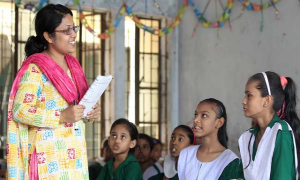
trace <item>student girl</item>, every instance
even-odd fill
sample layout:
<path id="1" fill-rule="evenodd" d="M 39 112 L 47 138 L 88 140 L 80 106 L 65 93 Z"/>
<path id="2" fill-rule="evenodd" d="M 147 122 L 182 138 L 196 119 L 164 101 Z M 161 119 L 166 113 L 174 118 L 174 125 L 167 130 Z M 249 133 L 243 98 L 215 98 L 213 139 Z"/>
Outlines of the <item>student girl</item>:
<path id="1" fill-rule="evenodd" d="M 182 150 L 187 147 L 194 144 L 196 139 L 192 130 L 189 126 L 183 125 L 179 125 L 173 130 L 169 144 L 169 148 L 170 154 L 169 154 L 165 157 L 164 166 L 164 173 L 161 173 L 152 177 L 148 179 L 151 180 L 164 180 L 162 179 L 178 180 L 177 167 L 179 155 L 181 151 Z"/>
<path id="2" fill-rule="evenodd" d="M 149 135 L 145 134 L 139 134 L 138 143 L 134 156 L 136 157 L 141 167 L 143 175 L 143 179 L 145 180 L 146 179 L 144 175 L 146 174 L 144 174 L 147 169 L 148 168 L 154 164 L 150 161 L 151 150 L 152 152 L 153 148 L 153 141 L 151 137 Z"/>
<path id="3" fill-rule="evenodd" d="M 193 129 L 196 137 L 201 137 L 201 145 L 191 146 L 181 151 L 178 163 L 178 175 L 180 180 L 188 180 L 192 179 L 201 180 L 205 180 L 209 179 L 216 180 L 224 180 L 242 178 L 242 171 L 239 171 L 239 164 L 240 162 L 238 158 L 231 150 L 227 149 L 228 138 L 226 130 L 227 118 L 226 109 L 222 102 L 212 98 L 208 98 L 200 102 L 196 108 L 195 113 L 194 125 Z"/>
<path id="4" fill-rule="evenodd" d="M 244 172 L 245 179 L 254 180 L 252 179 L 259 180 L 276 179 L 293 180 L 298 179 L 299 167 L 299 160 L 296 158 L 299 157 L 300 133 L 300 122 L 296 112 L 296 86 L 291 78 L 280 76 L 273 72 L 263 72 L 253 75 L 248 81 L 245 88 L 245 96 L 242 102 L 245 116 L 256 120 L 257 125 L 251 128 L 243 134 L 239 139 L 239 145 Z"/>
<path id="5" fill-rule="evenodd" d="M 105 164 L 110 161 L 113 157 L 113 155 L 110 149 L 108 142 L 108 138 L 105 138 L 102 143 L 101 153 L 101 157 L 95 159 L 95 162 L 91 162 L 91 165 L 89 162 L 89 168 L 88 166 L 89 174 L 89 179 L 92 180 L 96 180 Z"/>
<path id="6" fill-rule="evenodd" d="M 135 148 L 137 144 L 138 134 L 138 130 L 134 124 L 125 119 L 117 119 L 112 125 L 110 133 L 109 141 L 109 145 L 114 157 L 111 161 L 107 162 L 101 171 L 97 179 L 98 180 L 142 180 L 142 172 L 139 164 L 137 160 L 133 155 Z"/>
<path id="7" fill-rule="evenodd" d="M 154 163 L 158 163 L 159 165 L 159 159 L 161 158 L 163 145 L 162 144 L 160 140 L 153 138 L 153 151 L 152 149 L 150 157 L 153 164 Z"/>
<path id="8" fill-rule="evenodd" d="M 162 143 L 157 139 L 152 138 L 153 144 L 154 145 L 150 155 L 150 160 L 153 165 L 146 169 L 146 170 L 143 175 L 143 179 L 146 180 L 147 180 L 151 177 L 161 173 L 163 173 L 163 169 L 162 165 L 158 161 L 161 156 L 162 150 Z"/>

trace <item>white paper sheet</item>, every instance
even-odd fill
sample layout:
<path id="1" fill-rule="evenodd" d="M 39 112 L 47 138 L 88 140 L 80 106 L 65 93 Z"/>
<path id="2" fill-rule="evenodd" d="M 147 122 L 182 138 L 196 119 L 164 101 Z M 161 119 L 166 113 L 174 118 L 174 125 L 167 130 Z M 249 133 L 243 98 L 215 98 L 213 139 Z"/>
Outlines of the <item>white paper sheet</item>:
<path id="1" fill-rule="evenodd" d="M 97 77 L 89 88 L 88 90 L 78 104 L 83 105 L 87 108 L 85 108 L 83 117 L 86 117 L 88 112 L 89 112 L 93 109 L 92 108 L 97 102 L 107 87 L 111 81 L 113 77 L 111 75 L 107 76 L 103 76 L 99 75 Z"/>

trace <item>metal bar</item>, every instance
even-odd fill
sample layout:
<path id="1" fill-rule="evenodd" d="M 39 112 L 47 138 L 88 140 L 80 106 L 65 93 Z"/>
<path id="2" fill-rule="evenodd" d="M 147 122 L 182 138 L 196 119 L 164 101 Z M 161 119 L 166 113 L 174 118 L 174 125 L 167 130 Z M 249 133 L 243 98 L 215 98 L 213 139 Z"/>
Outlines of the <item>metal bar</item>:
<path id="1" fill-rule="evenodd" d="M 0 126 L 1 127 L 0 137 L 4 136 L 4 119 L 5 119 L 3 115 L 4 113 L 3 114 L 4 109 L 2 107 L 2 103 L 4 104 L 3 100 L 4 98 L 4 93 L 5 95 L 4 88 L 5 84 L 4 82 L 4 87 L 0 86 Z M 4 56 L 4 35 L 1 35 L 1 59 L 2 59 L 1 63 L 0 72 L 4 73 L 4 60 L 3 62 Z M 4 21 L 1 21 L 1 32 L 3 32 Z M 4 10 L 2 10 L 1 13 L 1 17 L 4 17 Z M 1 154 L 0 154 L 0 158 L 3 158 L 4 156 L 4 152 Z M 0 152 L 2 151 L 2 145 L 0 147 Z M 5 79 L 4 77 L 3 79 Z M 1 141 L 1 138 L 0 140 Z M 0 143 L 1 144 L 3 143 Z"/>
<path id="2" fill-rule="evenodd" d="M 4 56 L 4 34 L 2 34 L 1 37 L 1 61 L 2 59 L 1 64 L 0 70 L 1 70 L 0 72 L 3 72 L 4 68 L 4 60 L 3 62 Z M 3 29 L 4 23 L 4 21 L 1 21 L 1 32 L 5 32 L 3 31 L 4 27 Z M 4 17 L 4 10 L 2 10 L 1 13 L 2 14 L 1 17 Z M 2 90 L 1 92 L 3 92 Z M 1 103 L 0 105 L 1 107 Z"/>
<path id="3" fill-rule="evenodd" d="M 79 18 L 79 24 L 80 28 L 79 35 L 79 53 L 78 53 L 79 55 L 78 59 L 81 66 L 82 66 L 83 57 L 82 56 L 82 44 L 83 46 L 82 41 L 82 28 L 83 26 L 81 21 L 80 20 Z"/>
<path id="4" fill-rule="evenodd" d="M 167 74 L 168 65 L 167 67 L 168 63 L 167 60 L 169 59 L 168 44 L 168 37 L 167 39 L 165 35 L 165 53 L 166 53 L 164 57 L 165 57 L 165 115 L 164 119 L 165 123 L 165 133 L 168 134 L 168 112 L 167 107 L 166 109 L 168 102 L 168 98 L 167 98 L 168 96 L 167 94 L 168 90 L 168 86 L 167 84 L 168 80 L 167 76 L 168 72 Z M 165 136 L 165 142 L 166 146 L 164 147 L 169 147 L 168 136 Z M 168 20 L 167 17 L 164 25 L 165 28 L 168 24 Z"/>
<path id="5" fill-rule="evenodd" d="M 143 95 L 143 121 L 147 120 L 145 118 L 145 93 L 141 94 Z M 145 126 L 143 126 L 143 131 L 145 134 Z"/>
<path id="6" fill-rule="evenodd" d="M 96 66 L 95 51 L 95 38 L 93 35 L 92 47 L 93 51 L 92 49 L 92 54 L 93 70 L 93 80 L 96 76 L 96 72 L 97 68 Z M 97 157 L 95 155 L 95 128 L 97 128 L 97 126 L 93 126 L 93 134 L 92 132 L 93 136 L 92 134 L 93 139 L 92 144 L 93 150 L 92 148 L 93 156 L 93 157 Z M 93 25 L 94 28 L 95 26 L 95 18 L 94 20 L 95 14 L 93 10 L 91 18 Z"/>
<path id="7" fill-rule="evenodd" d="M 151 33 L 150 38 L 150 43 L 146 43 L 149 44 L 150 44 L 150 53 L 151 51 L 150 58 L 150 67 L 149 65 L 150 71 L 150 87 L 152 88 L 153 81 L 152 76 L 152 64 L 153 56 L 152 51 L 153 53 L 152 44 L 153 36 Z M 152 111 L 153 102 L 152 99 L 153 93 L 152 95 L 152 91 L 150 88 L 150 121 L 153 122 Z M 150 126 L 150 131 L 151 137 L 153 137 L 153 133 L 152 135 L 153 130 L 153 126 Z M 153 22 L 152 15 L 150 20 L 151 24 L 151 27 L 153 27 Z"/>
<path id="8" fill-rule="evenodd" d="M 105 93 L 101 96 L 101 142 L 105 137 L 105 119 L 105 102 L 105 98 L 107 93 L 103 92 Z M 106 72 L 105 71 L 105 39 L 101 39 L 101 71 L 102 75 L 105 75 Z M 106 15 L 104 14 L 105 13 L 101 14 L 101 32 L 105 32 L 106 26 L 106 21 L 105 23 Z M 103 126 L 104 128 L 102 128 Z"/>
<path id="9" fill-rule="evenodd" d="M 143 67 L 142 76 L 143 77 L 139 83 L 139 88 L 142 86 L 140 86 L 142 82 L 143 81 L 145 80 L 145 71 L 146 67 L 145 62 L 145 56 L 143 53 L 142 59 L 143 63 Z M 141 94 L 143 95 L 143 119 L 141 120 L 145 121 L 145 93 Z M 146 33 L 144 30 L 143 35 L 143 41 L 142 39 L 143 45 L 143 51 L 141 52 L 145 52 L 146 40 Z M 145 126 L 143 126 L 143 132 L 145 132 Z M 142 29 L 139 30 L 142 31 Z"/>
<path id="10" fill-rule="evenodd" d="M 159 90 L 159 88 L 155 87 L 143 87 L 141 86 L 138 88 L 143 89 L 155 90 Z"/>
<path id="11" fill-rule="evenodd" d="M 24 44 L 28 42 L 26 41 L 25 41 L 19 40 L 18 42 L 22 44 Z M 20 29 L 22 29 L 21 27 Z"/>
<path id="12" fill-rule="evenodd" d="M 139 120 L 139 108 L 140 110 L 139 103 L 139 93 L 140 89 L 139 84 L 139 78 L 140 58 L 140 29 L 136 27 L 135 36 L 136 36 L 135 49 L 136 49 L 135 52 L 135 119 L 136 125 L 139 125 L 140 121 Z"/>
<path id="13" fill-rule="evenodd" d="M 153 125 L 157 125 L 157 123 L 156 122 L 152 122 L 140 121 L 140 123 L 145 124 Z"/>
<path id="14" fill-rule="evenodd" d="M 159 53 L 153 53 L 149 52 L 151 53 L 144 52 L 140 52 L 140 54 L 147 55 L 159 55 Z"/>
<path id="15" fill-rule="evenodd" d="M 162 76 L 161 65 L 162 61 L 161 52 L 162 51 L 161 48 L 161 37 L 159 37 L 159 47 L 158 64 L 159 62 L 158 67 L 158 71 L 159 75 L 158 80 L 158 122 L 159 126 L 158 135 L 159 138 L 157 139 L 160 139 L 161 130 L 162 130 L 161 126 L 161 122 L 162 116 L 161 118 L 162 112 Z M 159 22 L 159 29 L 161 29 L 161 20 L 157 21 Z M 165 106 L 164 108 L 166 108 Z"/>
<path id="16" fill-rule="evenodd" d="M 19 37 L 18 39 L 19 31 L 18 32 L 19 24 L 19 9 L 15 3 L 15 38 L 14 36 L 15 50 L 14 58 L 13 67 L 14 67 L 13 70 L 12 75 L 13 73 L 13 78 L 15 77 L 18 69 L 18 45 Z"/>
<path id="17" fill-rule="evenodd" d="M 129 113 L 129 96 L 131 91 L 129 90 L 131 90 L 130 87 L 131 83 L 130 79 L 131 81 L 130 71 L 131 73 L 130 60 L 131 62 L 130 57 L 130 47 L 128 47 L 126 48 L 126 52 L 127 68 L 127 91 L 126 89 L 127 96 L 127 116 Z"/>

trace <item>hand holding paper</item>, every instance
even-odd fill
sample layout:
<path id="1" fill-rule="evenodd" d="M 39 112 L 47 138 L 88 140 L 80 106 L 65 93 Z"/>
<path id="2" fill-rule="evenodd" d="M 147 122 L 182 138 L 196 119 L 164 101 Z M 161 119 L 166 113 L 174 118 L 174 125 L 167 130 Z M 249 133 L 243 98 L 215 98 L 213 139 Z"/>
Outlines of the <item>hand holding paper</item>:
<path id="1" fill-rule="evenodd" d="M 107 87 L 111 81 L 113 77 L 111 75 L 107 76 L 104 76 L 98 75 L 88 90 L 80 101 L 79 104 L 83 105 L 87 108 L 85 108 L 83 117 L 86 117 L 88 112 L 90 112 L 92 109 L 93 105 L 95 105 Z"/>

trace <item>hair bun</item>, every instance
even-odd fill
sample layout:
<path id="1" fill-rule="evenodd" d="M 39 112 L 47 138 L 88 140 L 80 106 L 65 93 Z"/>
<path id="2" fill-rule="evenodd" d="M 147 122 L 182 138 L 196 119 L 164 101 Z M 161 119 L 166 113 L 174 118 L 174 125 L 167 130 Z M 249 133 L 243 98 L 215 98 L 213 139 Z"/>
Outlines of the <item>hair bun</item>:
<path id="1" fill-rule="evenodd" d="M 45 46 L 44 45 L 40 38 L 39 38 L 36 36 L 30 36 L 27 41 L 25 47 L 26 58 L 27 57 L 28 57 L 33 54 L 35 53 L 39 53 L 43 51 Z"/>

